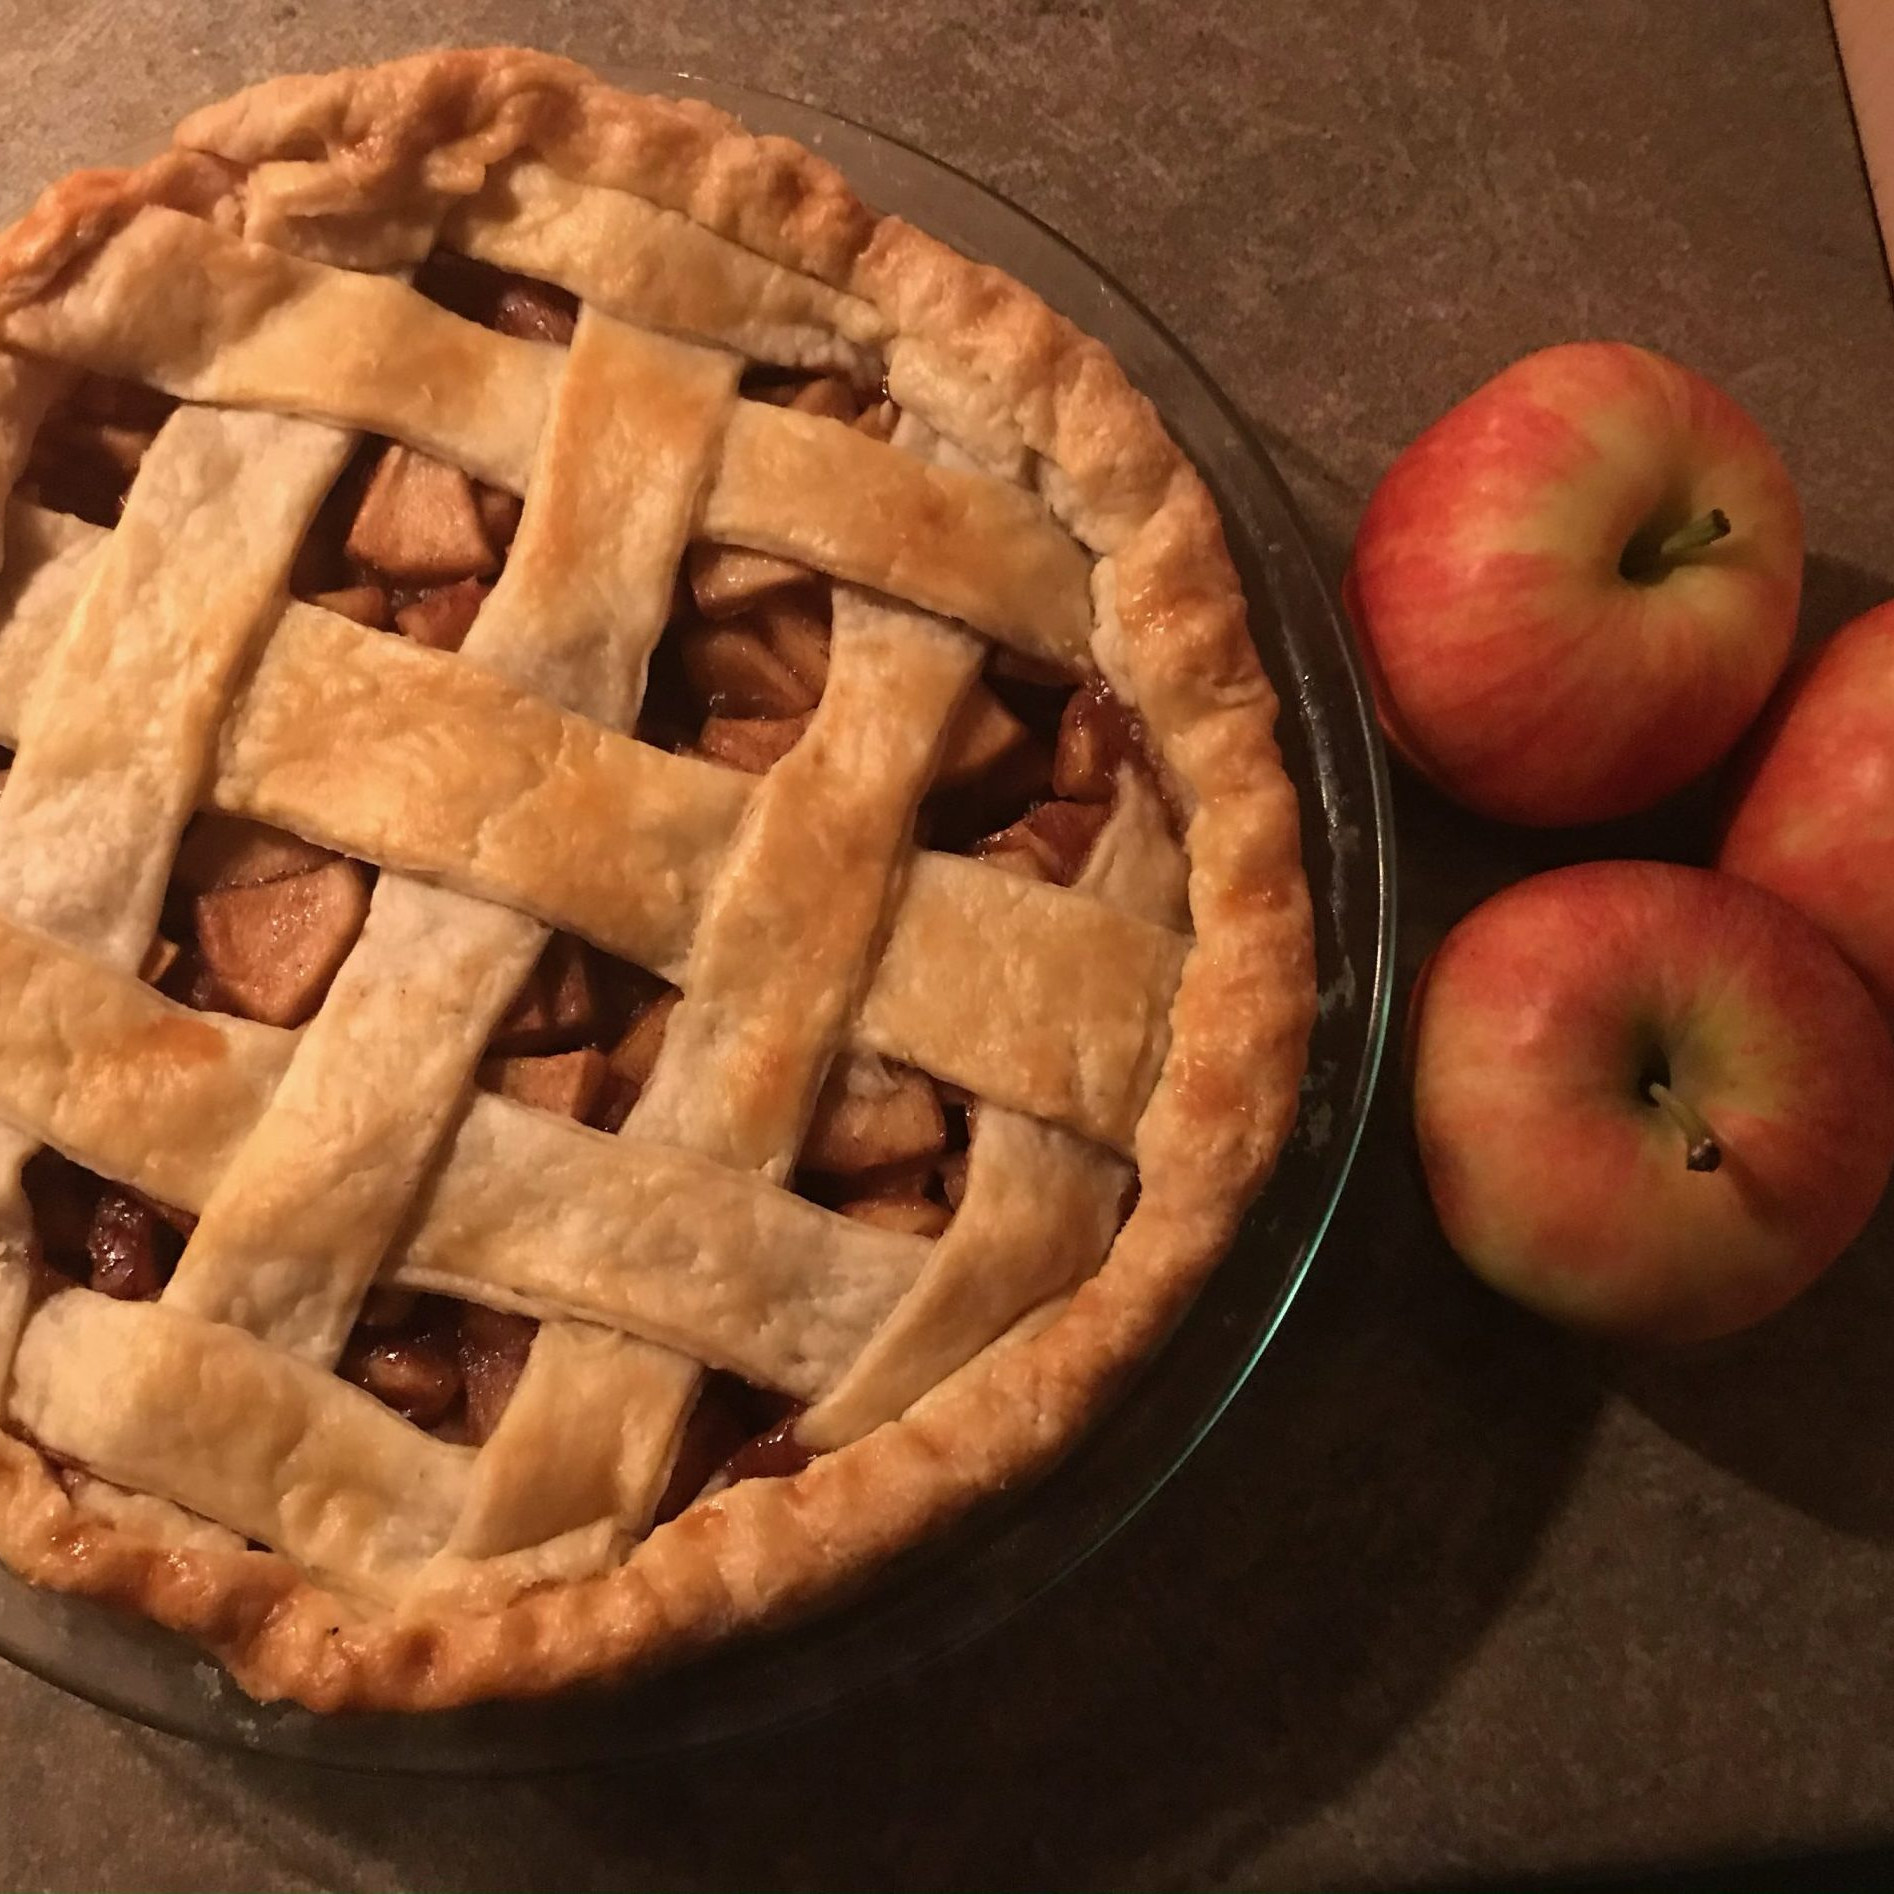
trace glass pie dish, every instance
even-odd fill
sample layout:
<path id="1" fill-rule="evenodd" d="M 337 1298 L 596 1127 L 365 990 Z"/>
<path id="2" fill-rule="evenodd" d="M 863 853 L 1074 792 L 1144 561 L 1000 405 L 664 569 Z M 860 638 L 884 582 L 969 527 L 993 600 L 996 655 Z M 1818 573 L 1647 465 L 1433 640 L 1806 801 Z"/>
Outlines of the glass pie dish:
<path id="1" fill-rule="evenodd" d="M 997 263 L 1110 347 L 1211 484 L 1252 606 L 1252 628 L 1283 703 L 1280 741 L 1302 801 L 1302 849 L 1315 904 L 1320 1006 L 1297 1132 L 1231 1253 L 1170 1341 L 1112 1411 L 1047 1479 L 987 1504 L 954 1531 L 905 1552 L 851 1605 L 783 1634 L 738 1645 L 632 1688 L 426 1715 L 316 1717 L 290 1706 L 258 1707 L 192 1648 L 152 1628 L 0 1580 L 0 1651 L 64 1688 L 151 1725 L 213 1742 L 311 1760 L 398 1770 L 484 1772 L 623 1760 L 766 1730 L 818 1713 L 846 1695 L 952 1649 L 1007 1616 L 1073 1567 L 1135 1512 L 1191 1451 L 1260 1358 L 1313 1258 L 1354 1152 L 1385 1036 L 1393 889 L 1386 784 L 1361 675 L 1287 497 L 1261 452 L 1178 346 L 1116 286 L 1049 232 L 960 176 L 894 142 L 809 109 L 736 88 L 625 71 L 609 76 L 636 90 L 689 92 L 733 112 L 754 129 L 786 133 L 836 163 L 872 203 L 898 211 L 974 258 Z"/>

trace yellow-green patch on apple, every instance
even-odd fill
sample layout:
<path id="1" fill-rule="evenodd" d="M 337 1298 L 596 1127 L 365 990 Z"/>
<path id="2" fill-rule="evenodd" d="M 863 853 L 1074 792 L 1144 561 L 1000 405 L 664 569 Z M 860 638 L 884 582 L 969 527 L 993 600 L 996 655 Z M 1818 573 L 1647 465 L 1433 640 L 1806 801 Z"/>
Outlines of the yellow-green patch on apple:
<path id="1" fill-rule="evenodd" d="M 1788 473 L 1751 416 L 1707 381 L 1666 358 L 1624 343 L 1570 343 L 1519 360 L 1436 422 L 1399 456 L 1371 497 L 1356 538 L 1347 586 L 1348 608 L 1366 647 L 1384 729 L 1403 757 L 1447 794 L 1486 816 L 1531 825 L 1586 824 L 1628 814 L 1666 797 L 1724 756 L 1762 706 L 1789 657 L 1801 584 L 1804 533 Z"/>
<path id="2" fill-rule="evenodd" d="M 1777 892 L 1818 923 L 1868 983 L 1886 1014 L 1894 1018 L 1894 603 L 1864 613 L 1836 634 L 1781 694 L 1746 756 L 1745 780 L 1724 834 L 1717 866 Z"/>
<path id="3" fill-rule="evenodd" d="M 1867 991 L 1821 932 L 1781 899 L 1727 875 L 1659 862 L 1589 863 L 1537 876 L 1495 896 L 1455 926 L 1433 958 L 1411 1022 L 1413 1103 L 1420 1157 L 1442 1230 L 1463 1261 L 1495 1287 L 1561 1323 L 1622 1337 L 1683 1342 L 1728 1333 L 1762 1319 L 1803 1290 L 1862 1229 L 1894 1168 L 1894 1046 Z"/>

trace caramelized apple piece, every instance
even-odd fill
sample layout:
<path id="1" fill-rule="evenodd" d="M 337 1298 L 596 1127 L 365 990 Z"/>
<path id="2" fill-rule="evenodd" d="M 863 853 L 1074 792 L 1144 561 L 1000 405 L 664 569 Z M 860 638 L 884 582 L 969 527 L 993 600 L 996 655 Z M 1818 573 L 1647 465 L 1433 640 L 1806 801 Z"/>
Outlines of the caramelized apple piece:
<path id="1" fill-rule="evenodd" d="M 374 630 L 387 630 L 390 622 L 390 601 L 385 589 L 377 585 L 363 584 L 316 593 L 308 602 Z"/>
<path id="2" fill-rule="evenodd" d="M 932 827 L 923 837 L 923 845 L 967 850 L 981 838 L 1001 830 L 1050 795 L 1051 747 L 1024 715 L 1016 712 L 1026 731 L 1023 738 L 1001 752 L 991 766 L 957 784 L 935 783 L 922 809 Z"/>
<path id="3" fill-rule="evenodd" d="M 826 683 L 830 657 L 831 629 L 806 589 L 763 600 L 753 611 L 752 620 L 767 646 L 819 700 Z"/>
<path id="4" fill-rule="evenodd" d="M 1053 801 L 1042 804 L 1024 818 L 1021 825 L 1043 852 L 1055 879 L 1067 886 L 1078 877 L 1110 811 L 1101 804 Z"/>
<path id="5" fill-rule="evenodd" d="M 939 1175 L 942 1191 L 950 1208 L 957 1211 L 963 1201 L 966 1185 L 969 1158 L 966 1150 L 951 1152 L 940 1161 Z"/>
<path id="6" fill-rule="evenodd" d="M 595 1105 L 607 1073 L 606 1055 L 588 1047 L 560 1053 L 492 1058 L 482 1062 L 479 1082 L 503 1096 L 544 1111 L 584 1120 Z"/>
<path id="7" fill-rule="evenodd" d="M 99 1197 L 85 1242 L 90 1265 L 90 1288 L 120 1300 L 148 1300 L 158 1295 L 174 1268 L 182 1246 L 175 1232 L 166 1230 L 147 1204 L 119 1189 L 108 1187 Z"/>
<path id="8" fill-rule="evenodd" d="M 481 482 L 475 482 L 476 510 L 489 543 L 501 554 L 510 548 L 516 535 L 523 512 L 523 502 L 519 496 Z"/>
<path id="9" fill-rule="evenodd" d="M 807 568 L 775 556 L 738 547 L 704 541 L 690 546 L 688 564 L 690 592 L 699 611 L 711 619 L 739 612 L 763 596 L 807 581 L 811 576 Z"/>
<path id="10" fill-rule="evenodd" d="M 883 399 L 865 410 L 854 423 L 856 430 L 885 443 L 890 441 L 899 417 L 899 410 L 894 402 Z"/>
<path id="11" fill-rule="evenodd" d="M 413 641 L 433 649 L 458 652 L 492 586 L 478 579 L 468 578 L 440 588 L 427 590 L 418 599 L 394 613 L 396 629 Z"/>
<path id="12" fill-rule="evenodd" d="M 385 450 L 375 469 L 346 540 L 348 556 L 389 576 L 416 585 L 440 584 L 464 577 L 491 575 L 500 564 L 483 528 L 469 476 L 457 468 L 395 442 Z"/>
<path id="13" fill-rule="evenodd" d="M 879 1227 L 929 1239 L 938 1238 L 948 1226 L 951 1215 L 945 1206 L 921 1195 L 877 1196 L 847 1201 L 840 1206 L 840 1215 Z"/>
<path id="14" fill-rule="evenodd" d="M 73 516 L 110 529 L 116 525 L 129 485 L 129 477 L 105 457 L 76 445 L 68 450 L 60 438 L 43 429 L 19 483 L 21 496 L 48 510 Z"/>
<path id="15" fill-rule="evenodd" d="M 194 816 L 185 831 L 173 868 L 173 882 L 193 895 L 217 890 L 248 887 L 309 872 L 340 859 L 334 853 L 286 832 L 248 819 L 207 811 Z"/>
<path id="16" fill-rule="evenodd" d="M 153 937 L 140 964 L 138 976 L 142 981 L 155 986 L 161 983 L 177 962 L 180 951 L 178 944 L 161 935 Z"/>
<path id="17" fill-rule="evenodd" d="M 699 1397 L 686 1425 L 672 1473 L 654 1514 L 654 1524 L 664 1524 L 699 1497 L 705 1497 L 730 1485 L 730 1469 L 754 1449 L 782 1434 L 791 1435 L 804 1410 L 802 1404 L 770 1391 L 751 1386 L 731 1374 L 713 1370 L 704 1375 Z M 809 1454 L 793 1444 L 775 1449 L 775 1458 L 806 1464 Z"/>
<path id="18" fill-rule="evenodd" d="M 425 1327 L 410 1332 L 351 1334 L 336 1373 L 364 1388 L 419 1427 L 431 1426 L 445 1415 L 461 1391 L 461 1374 L 453 1351 L 431 1328 Z"/>
<path id="19" fill-rule="evenodd" d="M 709 713 L 725 717 L 790 717 L 813 708 L 817 695 L 765 642 L 748 620 L 717 623 L 684 631 L 678 641 L 678 655 L 689 686 Z"/>
<path id="20" fill-rule="evenodd" d="M 823 375 L 808 381 L 795 391 L 786 404 L 791 409 L 852 424 L 860 416 L 861 404 L 853 388 L 846 379 L 838 375 Z"/>
<path id="21" fill-rule="evenodd" d="M 82 376 L 73 390 L 69 405 L 70 413 L 102 423 L 154 433 L 179 405 L 177 398 L 139 381 L 88 373 Z"/>
<path id="22" fill-rule="evenodd" d="M 1083 802 L 1109 802 L 1113 797 L 1119 766 L 1127 760 L 1140 761 L 1143 752 L 1134 720 L 1102 680 L 1093 680 L 1075 689 L 1062 714 L 1054 756 L 1053 787 L 1057 796 Z"/>
<path id="23" fill-rule="evenodd" d="M 616 1078 L 633 1089 L 634 1096 L 648 1081 L 662 1047 L 671 1014 L 683 996 L 673 988 L 661 994 L 642 1009 L 632 1020 L 608 1059 L 610 1069 Z"/>
<path id="24" fill-rule="evenodd" d="M 252 886 L 224 888 L 196 897 L 193 903 L 199 949 L 216 984 L 242 1015 L 276 1026 L 298 1026 L 315 1013 L 335 973 L 359 933 L 369 905 L 365 879 L 352 862 L 338 858 L 318 870 Z"/>
<path id="25" fill-rule="evenodd" d="M 293 598 L 309 601 L 325 593 L 351 589 L 364 581 L 361 572 L 346 555 L 345 543 L 380 448 L 371 442 L 362 445 L 322 501 L 298 547 L 288 574 L 288 590 Z"/>
<path id="26" fill-rule="evenodd" d="M 420 1299 L 418 1291 L 378 1285 L 368 1291 L 359 1310 L 358 1320 L 361 1326 L 376 1329 L 404 1327 L 414 1316 Z"/>
<path id="27" fill-rule="evenodd" d="M 853 1201 L 873 1197 L 905 1198 L 932 1195 L 939 1162 L 939 1154 L 930 1153 L 901 1159 L 848 1174 L 844 1179 L 832 1174 L 812 1193 L 820 1200 Z"/>
<path id="28" fill-rule="evenodd" d="M 32 1214 L 33 1226 L 42 1251 L 73 1266 L 89 1269 L 88 1246 L 94 1214 L 101 1194 L 100 1179 L 52 1150 L 40 1150 L 25 1164 L 21 1179 Z"/>
<path id="29" fill-rule="evenodd" d="M 510 1007 L 493 1030 L 487 1050 L 502 1055 L 551 1052 L 575 1047 L 592 1035 L 599 1021 L 600 1001 L 588 950 L 576 936 L 555 932 Z"/>
<path id="30" fill-rule="evenodd" d="M 674 1464 L 653 1516 L 654 1527 L 675 1518 L 696 1498 L 719 1468 L 754 1435 L 739 1402 L 741 1387 L 732 1377 L 714 1371 L 707 1375 L 683 1432 Z"/>
<path id="31" fill-rule="evenodd" d="M 698 1496 L 705 1497 L 746 1479 L 791 1478 L 808 1466 L 814 1454 L 797 1439 L 796 1427 L 805 1409 L 797 1402 L 772 1428 L 746 1442 L 717 1469 Z"/>
<path id="32" fill-rule="evenodd" d="M 525 277 L 510 276 L 501 290 L 490 318 L 490 325 L 502 333 L 525 339 L 549 342 L 559 346 L 570 345 L 576 326 L 576 305 L 567 293 Z"/>
<path id="33" fill-rule="evenodd" d="M 994 646 L 990 652 L 988 664 L 992 674 L 1041 688 L 1070 690 L 1080 681 L 1070 670 L 1063 669 L 1049 660 L 1033 656 L 1005 646 Z"/>
<path id="34" fill-rule="evenodd" d="M 1109 813 L 1104 804 L 1054 801 L 1042 804 L 1008 828 L 977 843 L 972 852 L 992 865 L 1033 878 L 1069 885 L 1078 875 Z"/>
<path id="35" fill-rule="evenodd" d="M 467 1434 L 472 1444 L 483 1445 L 493 1434 L 522 1374 L 539 1324 L 533 1318 L 468 1303 L 461 1308 L 457 1346 L 458 1362 L 465 1389 Z"/>
<path id="36" fill-rule="evenodd" d="M 174 399 L 135 383 L 87 375 L 48 417 L 35 438 L 25 480 L 36 489 L 39 502 L 53 510 L 71 513 L 106 526 L 114 525 L 126 491 L 156 432 L 178 405 Z"/>
<path id="37" fill-rule="evenodd" d="M 65 457 L 96 461 L 102 470 L 109 469 L 120 483 L 128 485 L 155 438 L 155 429 L 69 416 L 52 428 L 50 444 L 54 452 Z"/>
<path id="38" fill-rule="evenodd" d="M 946 1145 L 945 1123 L 939 1100 L 929 1079 L 920 1071 L 867 1057 L 838 1058 L 819 1094 L 799 1159 L 805 1169 L 848 1175 L 935 1154 Z"/>
<path id="39" fill-rule="evenodd" d="M 577 309 L 576 297 L 553 285 L 446 251 L 438 251 L 428 256 L 415 277 L 415 287 L 424 295 L 467 320 L 516 336 L 563 345 L 571 341 Z"/>
<path id="40" fill-rule="evenodd" d="M 992 867 L 1030 881 L 1049 882 L 1054 879 L 1043 858 L 1042 853 L 1022 836 L 1009 829 L 978 844 L 972 852 Z"/>
<path id="41" fill-rule="evenodd" d="M 786 718 L 728 718 L 713 716 L 705 720 L 697 745 L 701 753 L 712 760 L 752 774 L 763 774 L 793 748 L 809 725 L 810 712 Z"/>
<path id="42" fill-rule="evenodd" d="M 962 703 L 947 734 L 936 779 L 941 787 L 956 787 L 966 784 L 1006 763 L 1025 747 L 1028 734 L 1025 726 L 985 685 L 976 682 Z"/>
<path id="43" fill-rule="evenodd" d="M 196 1229 L 198 1218 L 193 1212 L 165 1203 L 128 1185 L 121 1187 L 127 1195 L 137 1200 L 162 1224 L 186 1241 Z"/>
<path id="44" fill-rule="evenodd" d="M 860 413 L 861 403 L 849 381 L 837 374 L 800 374 L 793 371 L 761 370 L 746 378 L 742 391 L 745 397 L 759 402 L 852 423 Z"/>
<path id="45" fill-rule="evenodd" d="M 194 944 L 187 944 L 161 983 L 161 990 L 174 999 L 195 1009 L 233 1014 L 241 1013 L 241 1007 L 224 988 L 209 965 L 200 949 Z"/>

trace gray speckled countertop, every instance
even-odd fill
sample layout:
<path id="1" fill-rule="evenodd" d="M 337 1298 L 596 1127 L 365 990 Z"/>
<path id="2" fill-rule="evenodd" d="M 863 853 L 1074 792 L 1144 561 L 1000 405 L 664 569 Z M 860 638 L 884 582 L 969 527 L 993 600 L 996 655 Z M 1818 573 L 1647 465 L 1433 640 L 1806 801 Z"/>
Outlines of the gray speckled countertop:
<path id="1" fill-rule="evenodd" d="M 1013 1626 L 925 1679 L 769 1745 L 563 1785 L 427 1787 L 234 1761 L 130 1728 L 0 1666 L 0 1884 L 8 1888 L 632 1888 L 1363 1884 L 1617 1866 L 1876 1839 L 1893 1832 L 1894 1409 L 1886 1369 L 1894 1225 L 1884 1223 L 1793 1312 L 1745 1340 L 1675 1358 L 1632 1360 L 1573 1346 L 1480 1293 L 1446 1259 L 1415 1194 L 1393 1093 L 1383 1097 L 1349 1202 L 1276 1351 L 1201 1453 L 1127 1534 Z M 342 64 L 442 40 L 526 39 L 585 59 L 674 65 L 795 95 L 898 133 L 1004 191 L 1083 246 L 1161 313 L 1277 453 L 1336 572 L 1362 497 L 1396 447 L 1469 387 L 1530 346 L 1577 335 L 1629 336 L 1672 352 L 1732 389 L 1783 447 L 1808 509 L 1808 627 L 1821 632 L 1892 590 L 1887 496 L 1894 483 L 1894 314 L 1824 14 L 1815 0 L 1200 0 L 913 0 L 905 6 L 683 0 L 251 5 L 0 2 L 0 198 L 143 135 L 198 102 L 277 69 Z M 1401 784 L 1405 977 L 1451 919 L 1502 880 L 1581 851 L 1569 838 L 1500 838 Z M 1699 804 L 1583 845 L 1596 854 L 1694 845 L 1704 818 Z"/>

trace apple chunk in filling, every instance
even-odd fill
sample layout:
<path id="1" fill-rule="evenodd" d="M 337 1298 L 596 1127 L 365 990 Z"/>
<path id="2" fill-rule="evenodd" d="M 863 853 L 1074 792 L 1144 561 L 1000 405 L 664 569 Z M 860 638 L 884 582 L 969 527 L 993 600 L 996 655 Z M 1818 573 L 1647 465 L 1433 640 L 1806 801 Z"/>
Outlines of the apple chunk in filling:
<path id="1" fill-rule="evenodd" d="M 377 462 L 347 538 L 346 551 L 353 560 L 401 582 L 417 585 L 440 584 L 463 578 L 489 576 L 499 569 L 500 559 L 486 535 L 470 476 L 458 469 L 396 442 L 389 444 Z"/>
<path id="2" fill-rule="evenodd" d="M 298 1026 L 314 1014 L 366 919 L 369 895 L 365 877 L 353 862 L 337 858 L 320 869 L 250 886 L 225 887 L 194 898 L 195 937 L 205 970 L 236 1012 L 271 1025 Z"/>
<path id="3" fill-rule="evenodd" d="M 817 1100 L 799 1159 L 801 1167 L 832 1174 L 849 1175 L 938 1154 L 946 1145 L 946 1124 L 937 1092 L 925 1074 L 866 1055 L 847 1055 L 837 1060 Z"/>

